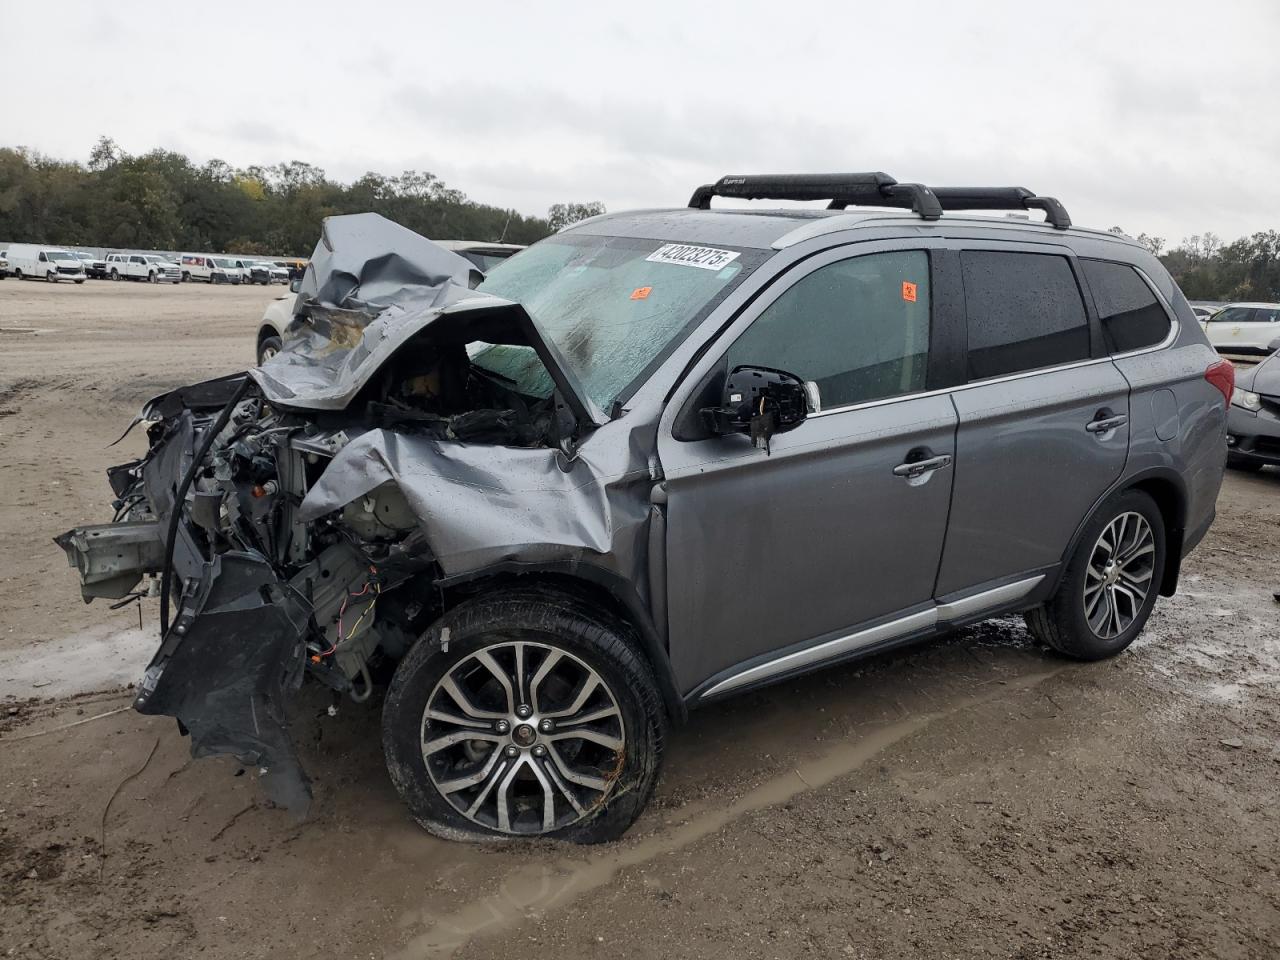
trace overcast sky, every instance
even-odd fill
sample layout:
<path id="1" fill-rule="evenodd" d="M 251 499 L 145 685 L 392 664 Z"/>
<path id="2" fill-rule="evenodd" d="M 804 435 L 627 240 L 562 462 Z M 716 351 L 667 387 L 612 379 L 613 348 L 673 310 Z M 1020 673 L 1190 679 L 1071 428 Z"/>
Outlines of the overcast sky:
<path id="1" fill-rule="evenodd" d="M 5 2 L 0 30 L 0 143 L 84 161 L 97 137 L 107 133 L 131 154 L 160 146 L 241 166 L 300 158 L 345 181 L 367 172 L 431 171 L 474 199 L 540 215 L 557 200 L 601 200 L 611 209 L 684 204 L 693 187 L 727 173 L 876 171 L 936 185 L 1020 185 L 1061 198 L 1077 223 L 1161 235 L 1173 243 L 1209 229 L 1227 238 L 1280 225 L 1280 2 L 1237 0 L 1183 2 L 927 3 L 702 3 L 418 2 L 173 3 Z"/>

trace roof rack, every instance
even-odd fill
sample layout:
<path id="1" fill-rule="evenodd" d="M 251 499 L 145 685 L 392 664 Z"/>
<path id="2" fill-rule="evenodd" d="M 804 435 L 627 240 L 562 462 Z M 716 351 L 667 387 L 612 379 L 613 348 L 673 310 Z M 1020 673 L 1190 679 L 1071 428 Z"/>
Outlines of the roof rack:
<path id="1" fill-rule="evenodd" d="M 804 200 L 829 200 L 828 209 L 843 209 L 849 205 L 909 208 L 924 220 L 938 220 L 944 210 L 1044 210 L 1047 222 L 1055 228 L 1065 230 L 1071 226 L 1071 219 L 1062 204 L 1054 198 L 1039 196 L 1023 187 L 951 187 L 933 188 L 917 183 L 901 183 L 883 172 L 866 173 L 725 176 L 715 183 L 697 187 L 689 202 L 690 208 L 709 209 L 712 198 L 717 196 L 745 199 Z"/>

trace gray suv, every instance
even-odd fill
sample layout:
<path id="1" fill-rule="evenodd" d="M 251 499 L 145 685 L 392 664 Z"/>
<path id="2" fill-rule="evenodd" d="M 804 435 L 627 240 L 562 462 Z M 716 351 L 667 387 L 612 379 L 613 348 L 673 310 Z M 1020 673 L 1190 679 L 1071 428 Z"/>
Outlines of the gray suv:
<path id="1" fill-rule="evenodd" d="M 620 836 L 654 790 L 668 726 L 707 702 L 995 616 L 1023 613 L 1034 637 L 1071 658 L 1114 656 L 1138 635 L 1159 596 L 1175 592 L 1181 560 L 1209 528 L 1224 469 L 1233 368 L 1214 353 L 1182 294 L 1156 259 L 1130 240 L 1072 226 L 1061 203 L 1020 188 L 930 188 L 873 173 L 826 176 L 729 177 L 697 191 L 688 207 L 602 216 L 573 225 L 500 264 L 472 291 L 468 261 L 372 213 L 327 220 L 276 357 L 249 372 L 174 390 L 145 405 L 150 452 L 110 471 L 116 523 L 72 529 L 57 539 L 81 574 L 84 597 L 127 598 L 145 575 L 160 598 L 161 644 L 138 688 L 138 711 L 176 716 L 197 754 L 232 753 L 263 770 L 262 784 L 278 801 L 302 807 L 311 794 L 290 737 L 285 702 L 305 678 L 356 700 L 382 695 L 383 746 L 392 780 L 420 825 L 447 838 L 546 835 L 589 843 Z M 828 209 L 712 209 L 715 197 L 829 201 Z M 1016 218 L 943 215 L 971 209 L 1019 211 Z"/>

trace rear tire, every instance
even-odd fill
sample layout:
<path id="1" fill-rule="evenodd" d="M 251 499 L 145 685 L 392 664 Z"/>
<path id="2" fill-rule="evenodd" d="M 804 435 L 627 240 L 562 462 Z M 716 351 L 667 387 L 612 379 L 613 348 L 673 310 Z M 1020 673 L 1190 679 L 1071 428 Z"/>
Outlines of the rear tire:
<path id="1" fill-rule="evenodd" d="M 383 709 L 383 742 L 390 777 L 418 823 L 427 831 L 447 839 L 474 841 L 516 837 L 549 837 L 583 844 L 617 839 L 642 812 L 657 782 L 665 733 L 665 716 L 649 666 L 630 641 L 631 629 L 605 612 L 564 595 L 534 589 L 470 600 L 442 616 L 401 661 L 390 684 Z"/>
<path id="2" fill-rule="evenodd" d="M 1153 498 L 1139 490 L 1127 490 L 1107 500 L 1088 522 L 1054 595 L 1044 605 L 1025 614 L 1027 626 L 1036 639 L 1068 657 L 1090 661 L 1114 656 L 1126 648 L 1143 629 L 1157 598 L 1165 562 L 1166 542 L 1164 520 Z"/>

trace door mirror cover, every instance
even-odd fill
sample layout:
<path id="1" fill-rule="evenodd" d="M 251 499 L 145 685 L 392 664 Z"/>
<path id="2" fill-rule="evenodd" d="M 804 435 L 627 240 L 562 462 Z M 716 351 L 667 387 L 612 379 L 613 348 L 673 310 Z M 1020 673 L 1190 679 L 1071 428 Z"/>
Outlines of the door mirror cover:
<path id="1" fill-rule="evenodd" d="M 806 420 L 810 406 L 810 393 L 803 379 L 789 372 L 773 368 L 741 365 L 734 368 L 726 378 L 720 406 L 703 408 L 701 413 L 709 429 L 716 434 L 745 433 L 751 437 L 755 446 L 768 452 L 772 435 L 793 429 Z"/>

